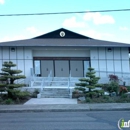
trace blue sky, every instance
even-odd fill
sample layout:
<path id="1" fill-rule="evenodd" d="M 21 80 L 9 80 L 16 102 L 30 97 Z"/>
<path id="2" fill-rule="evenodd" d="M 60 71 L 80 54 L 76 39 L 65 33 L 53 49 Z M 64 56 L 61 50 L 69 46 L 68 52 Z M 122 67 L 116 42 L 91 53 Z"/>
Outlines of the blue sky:
<path id="1" fill-rule="evenodd" d="M 109 12 L 99 13 L 101 12 L 93 13 L 76 14 L 54 15 L 31 16 L 22 16 L 4 17 L 0 17 L 0 42 L 24 39 L 32 38 L 39 35 L 44 34 L 51 31 L 56 30 L 62 27 L 73 31 L 93 38 L 103 40 L 111 41 L 129 43 L 130 45 L 130 11 L 126 11 L 128 12 Z M 9 0 L 0 0 L 0 14 L 12 14 L 37 13 L 66 12 L 73 11 L 71 12 L 78 11 L 85 11 L 102 10 L 125 9 L 129 9 L 130 7 L 130 0 L 63 0 Z"/>

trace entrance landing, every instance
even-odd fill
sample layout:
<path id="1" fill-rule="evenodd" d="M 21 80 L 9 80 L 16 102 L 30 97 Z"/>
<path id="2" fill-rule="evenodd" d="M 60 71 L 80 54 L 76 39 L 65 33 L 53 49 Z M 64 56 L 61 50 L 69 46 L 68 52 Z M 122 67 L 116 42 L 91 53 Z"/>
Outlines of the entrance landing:
<path id="1" fill-rule="evenodd" d="M 33 105 L 36 104 L 34 105 L 39 104 L 37 105 L 42 104 L 77 104 L 77 99 L 61 98 L 33 98 L 31 99 L 24 104 L 25 105 L 31 105 L 31 104 Z"/>

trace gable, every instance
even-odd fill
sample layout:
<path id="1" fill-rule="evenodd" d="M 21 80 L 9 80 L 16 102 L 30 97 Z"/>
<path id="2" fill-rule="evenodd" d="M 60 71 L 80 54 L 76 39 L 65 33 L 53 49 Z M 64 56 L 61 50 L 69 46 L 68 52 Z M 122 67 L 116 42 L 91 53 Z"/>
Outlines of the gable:
<path id="1" fill-rule="evenodd" d="M 82 39 L 92 39 L 92 38 L 79 34 L 68 30 L 66 29 L 63 28 L 56 30 L 45 34 L 40 36 L 38 36 L 32 39 L 38 39 L 51 38 L 61 38 L 63 39 L 66 38 L 64 39 L 69 38 Z"/>

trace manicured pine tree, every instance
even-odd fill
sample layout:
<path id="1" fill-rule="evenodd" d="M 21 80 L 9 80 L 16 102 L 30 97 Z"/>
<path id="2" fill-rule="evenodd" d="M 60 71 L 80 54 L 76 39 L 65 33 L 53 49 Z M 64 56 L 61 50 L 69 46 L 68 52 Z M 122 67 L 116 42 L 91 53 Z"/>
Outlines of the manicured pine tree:
<path id="1" fill-rule="evenodd" d="M 88 72 L 86 73 L 86 77 L 84 78 L 79 79 L 80 83 L 76 83 L 76 86 L 80 86 L 75 89 L 77 89 L 83 92 L 86 96 L 87 98 L 87 96 L 91 98 L 94 96 L 92 95 L 98 95 L 99 93 L 103 93 L 103 91 L 101 90 L 93 90 L 91 89 L 96 89 L 94 88 L 98 86 L 98 82 L 100 78 L 95 76 L 96 71 L 95 73 L 94 68 L 90 68 L 92 67 L 88 68 Z M 86 88 L 88 88 L 88 91 L 86 91 Z"/>
<path id="2" fill-rule="evenodd" d="M 22 79 L 27 78 L 23 75 L 18 75 L 23 71 L 19 70 L 16 70 L 11 68 L 16 66 L 17 65 L 10 61 L 8 62 L 4 62 L 3 66 L 2 64 L 3 68 L 1 69 L 3 73 L 0 73 L 1 77 L 0 75 L 0 91 L 7 91 L 8 93 L 8 98 L 12 98 L 12 99 L 16 98 L 16 94 L 17 90 L 14 88 L 17 88 L 25 86 L 25 84 L 19 84 L 14 82 L 19 79 Z"/>

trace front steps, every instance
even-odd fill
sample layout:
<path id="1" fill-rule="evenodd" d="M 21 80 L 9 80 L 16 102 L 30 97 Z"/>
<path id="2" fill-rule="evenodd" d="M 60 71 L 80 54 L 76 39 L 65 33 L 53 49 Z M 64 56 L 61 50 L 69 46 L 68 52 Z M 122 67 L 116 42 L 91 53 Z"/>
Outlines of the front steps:
<path id="1" fill-rule="evenodd" d="M 41 93 L 41 98 L 69 98 L 69 92 L 70 94 L 69 89 L 65 88 L 43 88 L 43 91 Z"/>

